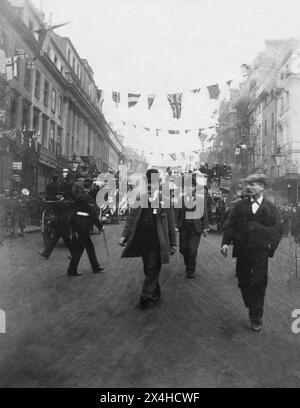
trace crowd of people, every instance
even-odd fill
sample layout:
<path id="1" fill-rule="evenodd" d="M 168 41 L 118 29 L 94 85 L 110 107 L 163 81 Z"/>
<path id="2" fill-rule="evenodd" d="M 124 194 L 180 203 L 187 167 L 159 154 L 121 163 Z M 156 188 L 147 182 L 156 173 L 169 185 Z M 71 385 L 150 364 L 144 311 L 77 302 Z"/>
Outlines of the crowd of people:
<path id="1" fill-rule="evenodd" d="M 259 174 L 249 176 L 245 181 L 246 186 L 245 195 L 234 202 L 229 209 L 224 199 L 212 203 L 207 188 L 203 195 L 203 190 L 197 188 L 197 175 L 192 175 L 192 184 L 183 189 L 181 206 L 166 208 L 156 194 L 160 188 L 159 174 L 157 170 L 149 169 L 146 176 L 146 183 L 149 191 L 145 190 L 146 204 L 130 209 L 119 244 L 124 248 L 122 258 L 142 258 L 143 262 L 144 282 L 140 298 L 140 305 L 143 310 L 161 299 L 160 274 L 162 265 L 170 263 L 172 257 L 177 251 L 177 243 L 185 265 L 185 274 L 188 279 L 196 279 L 198 252 L 202 236 L 207 236 L 210 227 L 209 212 L 213 204 L 216 205 L 216 213 L 221 213 L 225 217 L 221 253 L 227 258 L 229 246 L 233 244 L 233 257 L 237 258 L 236 273 L 244 302 L 249 311 L 251 327 L 255 332 L 261 332 L 264 309 L 264 302 L 268 280 L 268 259 L 273 257 L 282 237 L 292 234 L 295 238 L 296 242 L 300 243 L 300 207 L 294 208 L 287 206 L 277 207 L 264 196 L 267 182 L 265 176 Z M 100 273 L 104 270 L 100 265 L 90 234 L 93 226 L 97 227 L 99 234 L 105 234 L 105 229 L 100 219 L 97 198 L 99 187 L 87 180 L 74 182 L 69 176 L 61 182 L 55 176 L 46 188 L 46 201 L 51 202 L 55 217 L 53 227 L 54 233 L 46 248 L 40 255 L 48 260 L 53 252 L 59 240 L 63 239 L 70 253 L 70 262 L 66 271 L 69 277 L 81 276 L 78 266 L 84 250 L 87 252 L 93 273 Z M 13 197 L 18 210 L 11 212 L 19 214 L 19 226 L 23 232 L 24 226 L 21 221 L 22 201 L 15 193 Z M 202 209 L 199 213 L 196 202 L 201 195 Z M 139 200 L 145 204 L 141 196 Z"/>

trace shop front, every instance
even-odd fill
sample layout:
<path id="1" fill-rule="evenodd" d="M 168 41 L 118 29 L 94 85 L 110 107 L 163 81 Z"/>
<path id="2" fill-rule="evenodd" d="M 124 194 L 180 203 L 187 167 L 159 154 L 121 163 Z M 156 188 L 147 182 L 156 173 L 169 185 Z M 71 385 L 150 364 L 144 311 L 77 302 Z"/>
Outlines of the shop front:
<path id="1" fill-rule="evenodd" d="M 46 189 L 46 185 L 50 182 L 53 176 L 57 174 L 58 164 L 58 162 L 55 154 L 43 148 L 41 148 L 39 159 L 38 170 L 38 193 L 44 193 Z"/>

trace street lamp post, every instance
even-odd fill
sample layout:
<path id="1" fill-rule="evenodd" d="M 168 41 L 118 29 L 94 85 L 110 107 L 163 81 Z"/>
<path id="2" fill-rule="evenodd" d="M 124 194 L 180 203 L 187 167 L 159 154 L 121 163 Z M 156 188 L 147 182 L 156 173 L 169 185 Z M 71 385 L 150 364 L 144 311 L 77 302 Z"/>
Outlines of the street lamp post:
<path id="1" fill-rule="evenodd" d="M 272 156 L 274 159 L 276 163 L 277 169 L 277 178 L 276 187 L 275 204 L 278 204 L 278 197 L 279 185 L 280 171 L 280 167 L 281 167 L 285 157 L 285 155 L 281 153 L 281 149 L 279 146 L 277 149 L 277 153 Z"/>

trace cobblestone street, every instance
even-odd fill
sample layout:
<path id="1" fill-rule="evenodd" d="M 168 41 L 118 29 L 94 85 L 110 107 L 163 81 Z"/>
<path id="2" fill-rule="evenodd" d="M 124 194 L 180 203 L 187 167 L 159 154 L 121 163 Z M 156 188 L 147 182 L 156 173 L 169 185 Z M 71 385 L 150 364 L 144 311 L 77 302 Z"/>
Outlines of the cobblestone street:
<path id="1" fill-rule="evenodd" d="M 83 276 L 71 279 L 66 275 L 68 252 L 61 244 L 48 262 L 37 254 L 42 248 L 41 234 L 29 234 L 0 248 L 1 265 L 0 306 L 7 314 L 7 334 L 0 335 L 0 387 L 285 387 L 300 386 L 300 337 L 291 332 L 292 310 L 300 308 L 300 282 L 295 279 L 294 245 L 288 237 L 284 239 L 278 252 L 270 264 L 270 275 L 266 306 L 264 329 L 260 335 L 250 331 L 246 310 L 243 305 L 234 274 L 234 261 L 229 257 L 226 261 L 219 252 L 220 236 L 213 232 L 202 240 L 198 258 L 197 280 L 192 281 L 185 279 L 183 263 L 179 255 L 175 255 L 172 264 L 164 266 L 161 277 L 163 296 L 161 303 L 145 311 L 139 310 L 138 303 L 143 278 L 140 259 L 120 260 L 122 249 L 117 245 L 122 226 L 107 226 L 106 233 L 110 250 L 110 260 L 106 255 L 103 237 L 92 236 L 105 272 L 97 276 L 91 273 L 86 255 L 80 266 Z"/>

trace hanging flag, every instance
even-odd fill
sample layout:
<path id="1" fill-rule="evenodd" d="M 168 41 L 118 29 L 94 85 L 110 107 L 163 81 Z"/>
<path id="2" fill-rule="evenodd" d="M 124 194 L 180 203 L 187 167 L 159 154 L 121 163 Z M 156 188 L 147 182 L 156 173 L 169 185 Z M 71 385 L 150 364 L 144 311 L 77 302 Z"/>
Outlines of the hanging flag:
<path id="1" fill-rule="evenodd" d="M 18 58 L 19 57 L 15 56 L 6 59 L 6 64 L 7 80 L 12 80 L 16 77 L 18 77 Z"/>
<path id="2" fill-rule="evenodd" d="M 167 132 L 171 135 L 179 135 L 180 133 L 180 131 L 178 130 L 170 130 Z"/>
<path id="3" fill-rule="evenodd" d="M 185 160 L 186 156 L 184 152 L 182 152 L 181 155 L 184 160 Z"/>
<path id="4" fill-rule="evenodd" d="M 148 109 L 150 110 L 153 104 L 156 97 L 156 94 L 149 94 L 148 97 Z"/>
<path id="5" fill-rule="evenodd" d="M 180 119 L 181 115 L 182 105 L 182 93 L 177 93 L 179 94 L 172 94 L 168 95 L 168 99 L 173 112 L 173 117 L 179 119 Z"/>
<path id="6" fill-rule="evenodd" d="M 191 91 L 191 92 L 195 94 L 200 93 L 201 89 L 200 87 L 199 89 L 195 89 Z"/>
<path id="7" fill-rule="evenodd" d="M 120 92 L 115 92 L 115 90 L 112 94 L 112 98 L 116 105 L 117 108 L 118 106 L 118 105 L 120 102 Z"/>
<path id="8" fill-rule="evenodd" d="M 191 132 L 191 130 L 185 130 L 185 134 L 187 134 Z"/>
<path id="9" fill-rule="evenodd" d="M 144 129 L 148 132 L 150 132 L 150 128 L 144 127 Z"/>
<path id="10" fill-rule="evenodd" d="M 210 99 L 218 99 L 220 94 L 220 91 L 219 86 L 220 85 L 217 84 L 207 87 L 209 93 Z"/>
<path id="11" fill-rule="evenodd" d="M 4 50 L 0 49 L 0 74 L 5 74 L 6 72 L 6 55 Z"/>
<path id="12" fill-rule="evenodd" d="M 177 157 L 176 153 L 172 153 L 174 154 L 170 154 L 170 158 L 174 161 L 178 160 L 177 159 Z"/>
<path id="13" fill-rule="evenodd" d="M 160 129 L 156 129 L 156 136 L 159 137 L 159 132 L 162 130 Z"/>
<path id="14" fill-rule="evenodd" d="M 128 96 L 128 107 L 131 108 L 137 105 L 138 102 L 141 96 L 141 94 L 137 94 L 129 93 Z"/>
<path id="15" fill-rule="evenodd" d="M 126 126 L 126 122 L 124 121 L 122 121 L 123 126 Z"/>
<path id="16" fill-rule="evenodd" d="M 225 83 L 229 86 L 227 87 L 230 87 L 233 81 L 234 80 L 229 80 Z"/>

